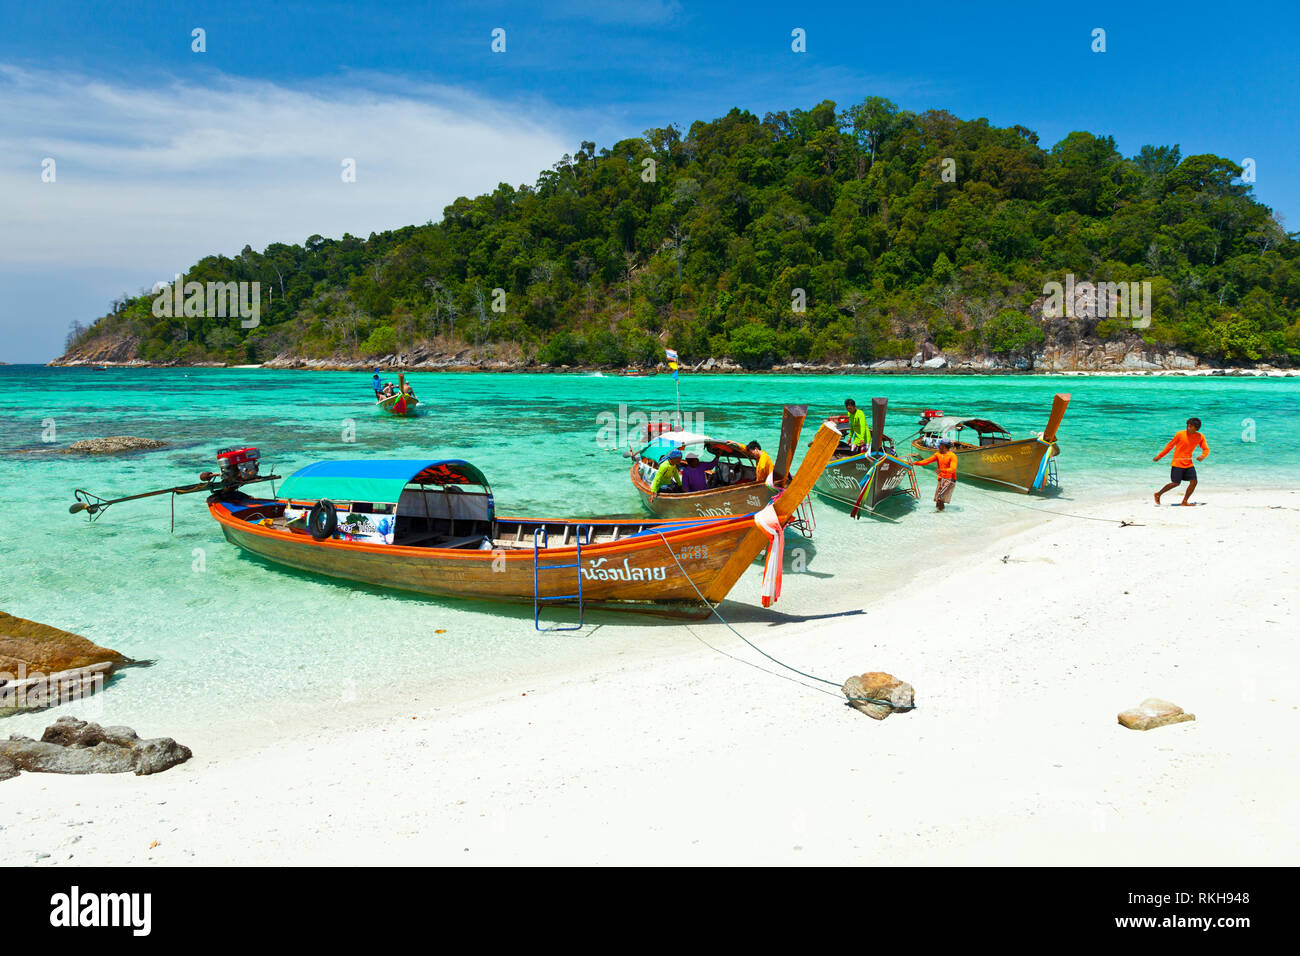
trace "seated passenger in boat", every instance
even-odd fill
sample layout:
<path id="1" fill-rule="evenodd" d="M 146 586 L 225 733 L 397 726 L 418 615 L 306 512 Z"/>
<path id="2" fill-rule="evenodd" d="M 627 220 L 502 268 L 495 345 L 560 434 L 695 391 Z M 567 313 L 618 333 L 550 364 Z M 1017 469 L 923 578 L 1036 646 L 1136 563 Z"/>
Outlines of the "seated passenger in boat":
<path id="1" fill-rule="evenodd" d="M 704 491 L 709 487 L 708 473 L 718 465 L 719 461 L 718 457 L 707 463 L 701 463 L 698 453 L 693 450 L 685 454 L 684 463 L 679 469 L 681 483 L 683 491 L 688 492 Z"/>
<path id="2" fill-rule="evenodd" d="M 657 497 L 660 491 L 680 491 L 681 474 L 679 467 L 684 455 L 680 449 L 672 449 L 661 464 L 651 484 L 651 500 Z"/>
<path id="3" fill-rule="evenodd" d="M 771 480 L 774 469 L 774 462 L 768 454 L 762 451 L 761 447 L 757 441 L 752 441 L 746 446 L 746 450 L 755 462 L 755 480 L 772 484 Z"/>
<path id="4" fill-rule="evenodd" d="M 409 382 L 404 382 L 402 388 L 403 393 L 410 398 L 418 401 Z"/>

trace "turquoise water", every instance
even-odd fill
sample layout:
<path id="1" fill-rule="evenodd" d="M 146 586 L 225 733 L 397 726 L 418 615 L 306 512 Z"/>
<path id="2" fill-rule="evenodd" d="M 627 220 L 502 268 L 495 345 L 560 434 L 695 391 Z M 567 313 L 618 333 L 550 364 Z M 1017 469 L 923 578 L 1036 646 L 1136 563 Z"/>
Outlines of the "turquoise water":
<path id="1" fill-rule="evenodd" d="M 0 561 L 0 608 L 79 633 L 155 666 L 124 671 L 95 703 L 98 719 L 176 736 L 221 728 L 278 727 L 299 719 L 353 720 L 369 702 L 452 697 L 482 686 L 520 686 L 581 659 L 699 647 L 682 624 L 646 615 L 590 615 L 582 632 L 537 634 L 531 608 L 441 601 L 340 584 L 268 565 L 227 545 L 197 495 L 175 499 L 175 534 L 168 497 L 120 504 L 93 524 L 66 511 L 78 486 L 108 497 L 193 481 L 224 445 L 254 444 L 281 475 L 325 457 L 466 457 L 488 474 L 501 513 L 613 514 L 637 511 L 626 460 L 603 440 L 621 405 L 646 414 L 676 407 L 672 378 L 623 379 L 592 374 L 413 374 L 424 415 L 405 421 L 374 412 L 367 374 L 221 369 L 56 369 L 0 366 L 0 485 L 12 529 Z M 1020 438 L 1042 429 L 1054 392 L 1074 394 L 1060 434 L 1062 493 L 1051 501 L 963 486 L 943 516 L 928 507 L 933 473 L 921 474 L 923 504 L 888 521 L 855 521 L 818 501 L 818 530 L 812 544 L 788 535 L 782 615 L 801 615 L 859 606 L 956 549 L 975 549 L 1001 529 L 1042 520 L 1035 507 L 1081 512 L 1101 499 L 1130 494 L 1138 508 L 1169 472 L 1149 460 L 1190 414 L 1200 416 L 1213 454 L 1200 468 L 1203 497 L 1219 488 L 1289 484 L 1300 458 L 1291 427 L 1300 408 L 1300 379 L 1118 377 L 682 376 L 681 405 L 710 434 L 777 447 L 781 403 L 808 403 L 810 421 L 842 410 L 843 398 L 890 397 L 889 433 L 898 440 L 913 432 L 921 408 L 989 416 Z M 118 434 L 157 438 L 173 443 L 160 451 L 91 458 L 59 452 L 74 440 Z M 757 608 L 758 574 L 751 568 L 723 610 L 757 635 L 777 616 Z M 7 718 L 0 732 L 30 732 L 49 723 L 49 713 Z"/>

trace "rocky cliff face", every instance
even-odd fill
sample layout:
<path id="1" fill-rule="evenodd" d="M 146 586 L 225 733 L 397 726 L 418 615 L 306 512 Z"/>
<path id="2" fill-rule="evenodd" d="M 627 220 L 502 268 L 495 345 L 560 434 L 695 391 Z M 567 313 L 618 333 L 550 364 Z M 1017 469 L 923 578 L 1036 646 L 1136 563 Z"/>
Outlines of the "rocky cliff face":
<path id="1" fill-rule="evenodd" d="M 851 370 L 899 371 L 1042 372 L 1088 371 L 1093 372 L 1204 371 L 1218 367 L 1181 351 L 1157 347 L 1136 337 L 1106 341 L 1087 338 L 1072 344 L 1050 342 L 1030 356 L 968 356 L 943 352 L 927 340 L 910 359 L 887 359 L 860 365 L 796 362 L 772 367 L 776 369 L 809 372 Z M 518 347 L 493 343 L 482 347 L 466 347 L 452 352 L 421 345 L 409 352 L 373 358 L 338 356 L 327 359 L 312 359 L 285 352 L 264 363 L 265 367 L 283 369 L 346 370 L 393 369 L 443 371 L 480 370 L 508 371 L 539 367 L 525 358 Z M 147 365 L 138 358 L 138 339 L 107 336 L 91 340 L 49 364 L 54 365 Z M 712 357 L 693 366 L 696 371 L 743 371 L 727 357 Z"/>
<path id="2" fill-rule="evenodd" d="M 139 340 L 132 337 L 112 335 L 97 337 L 69 351 L 48 364 L 55 366 L 146 364 L 138 359 Z"/>

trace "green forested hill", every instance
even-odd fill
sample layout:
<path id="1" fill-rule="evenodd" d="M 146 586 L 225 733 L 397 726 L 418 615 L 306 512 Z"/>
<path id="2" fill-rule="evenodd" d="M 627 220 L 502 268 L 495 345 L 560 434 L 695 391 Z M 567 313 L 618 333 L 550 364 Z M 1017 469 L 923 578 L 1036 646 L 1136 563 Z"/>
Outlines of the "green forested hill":
<path id="1" fill-rule="evenodd" d="M 422 342 L 480 347 L 511 358 L 556 364 L 655 363 L 667 343 L 687 362 L 713 355 L 757 367 L 777 361 L 855 361 L 910 356 L 923 340 L 965 354 L 1011 354 L 1053 338 L 1112 337 L 1132 332 L 1115 320 L 1043 321 L 1032 308 L 1046 281 L 1153 281 L 1153 324 L 1141 333 L 1150 342 L 1225 361 L 1300 359 L 1300 245 L 1253 196 L 1234 161 L 1211 155 L 1181 156 L 1178 146 L 1145 147 L 1133 158 L 1119 155 L 1111 138 L 1078 131 L 1046 150 L 1025 127 L 999 128 L 939 111 L 911 114 L 877 97 L 843 111 L 830 102 L 761 118 L 737 109 L 714 121 L 654 130 L 604 149 L 586 141 L 527 186 L 507 186 L 448 205 L 441 222 L 337 240 L 321 238 L 199 261 L 185 276 L 194 281 L 261 281 L 262 321 L 250 331 L 231 318 L 155 318 L 150 294 L 123 300 L 89 328 L 74 327 L 68 343 L 74 350 L 111 337 L 134 339 L 136 356 L 149 361 L 261 361 L 286 351 L 307 357 L 388 355 Z"/>

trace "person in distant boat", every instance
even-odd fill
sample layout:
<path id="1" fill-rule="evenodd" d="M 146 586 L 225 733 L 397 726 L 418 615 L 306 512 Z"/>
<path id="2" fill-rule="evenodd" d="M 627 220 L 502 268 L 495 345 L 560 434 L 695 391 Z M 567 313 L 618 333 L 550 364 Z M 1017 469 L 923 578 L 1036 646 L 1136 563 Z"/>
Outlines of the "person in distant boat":
<path id="1" fill-rule="evenodd" d="M 384 382 L 382 389 L 379 393 L 379 398 L 382 400 L 395 396 L 395 391 L 392 382 Z"/>
<path id="2" fill-rule="evenodd" d="M 698 452 L 691 451 L 684 454 L 684 461 L 679 469 L 682 488 L 683 492 L 705 491 L 708 487 L 708 473 L 718 465 L 720 459 L 716 456 L 712 461 L 706 464 L 701 462 Z"/>
<path id="3" fill-rule="evenodd" d="M 651 500 L 655 499 L 661 490 L 670 491 L 680 489 L 681 475 L 679 465 L 684 457 L 680 449 L 673 449 L 662 462 L 651 484 Z M 666 488 L 665 485 L 678 486 L 674 488 Z"/>
<path id="4" fill-rule="evenodd" d="M 418 401 L 411 385 L 409 382 L 403 382 L 402 389 L 403 393 L 410 399 Z"/>
<path id="5" fill-rule="evenodd" d="M 1154 494 L 1155 505 L 1160 505 L 1162 495 L 1181 484 L 1185 480 L 1189 482 L 1183 497 L 1182 505 L 1189 505 L 1191 497 L 1197 485 L 1197 475 L 1193 460 L 1193 454 L 1199 446 L 1201 453 L 1198 460 L 1203 461 L 1208 455 L 1208 445 L 1200 430 L 1202 422 L 1199 418 L 1194 417 L 1187 420 L 1186 429 L 1178 431 L 1164 448 L 1152 461 L 1157 462 L 1172 450 L 1170 482 Z"/>
<path id="6" fill-rule="evenodd" d="M 757 441 L 752 441 L 746 446 L 746 450 L 755 463 L 755 480 L 765 482 L 772 486 L 772 477 L 774 469 L 774 462 L 768 454 L 762 451 L 761 447 Z"/>
<path id="7" fill-rule="evenodd" d="M 956 483 L 957 465 L 957 456 L 952 450 L 952 442 L 945 439 L 940 441 L 938 450 L 925 459 L 914 462 L 914 467 L 920 467 L 932 463 L 936 463 L 938 479 L 934 499 L 937 511 L 944 511 L 946 503 L 950 503 Z"/>
<path id="8" fill-rule="evenodd" d="M 372 381 L 372 386 L 376 395 L 379 400 L 383 387 L 379 371 L 376 368 Z"/>
<path id="9" fill-rule="evenodd" d="M 860 452 L 868 446 L 871 440 L 871 435 L 864 412 L 857 407 L 854 399 L 848 399 L 844 402 L 849 421 L 845 440 L 853 452 Z"/>

